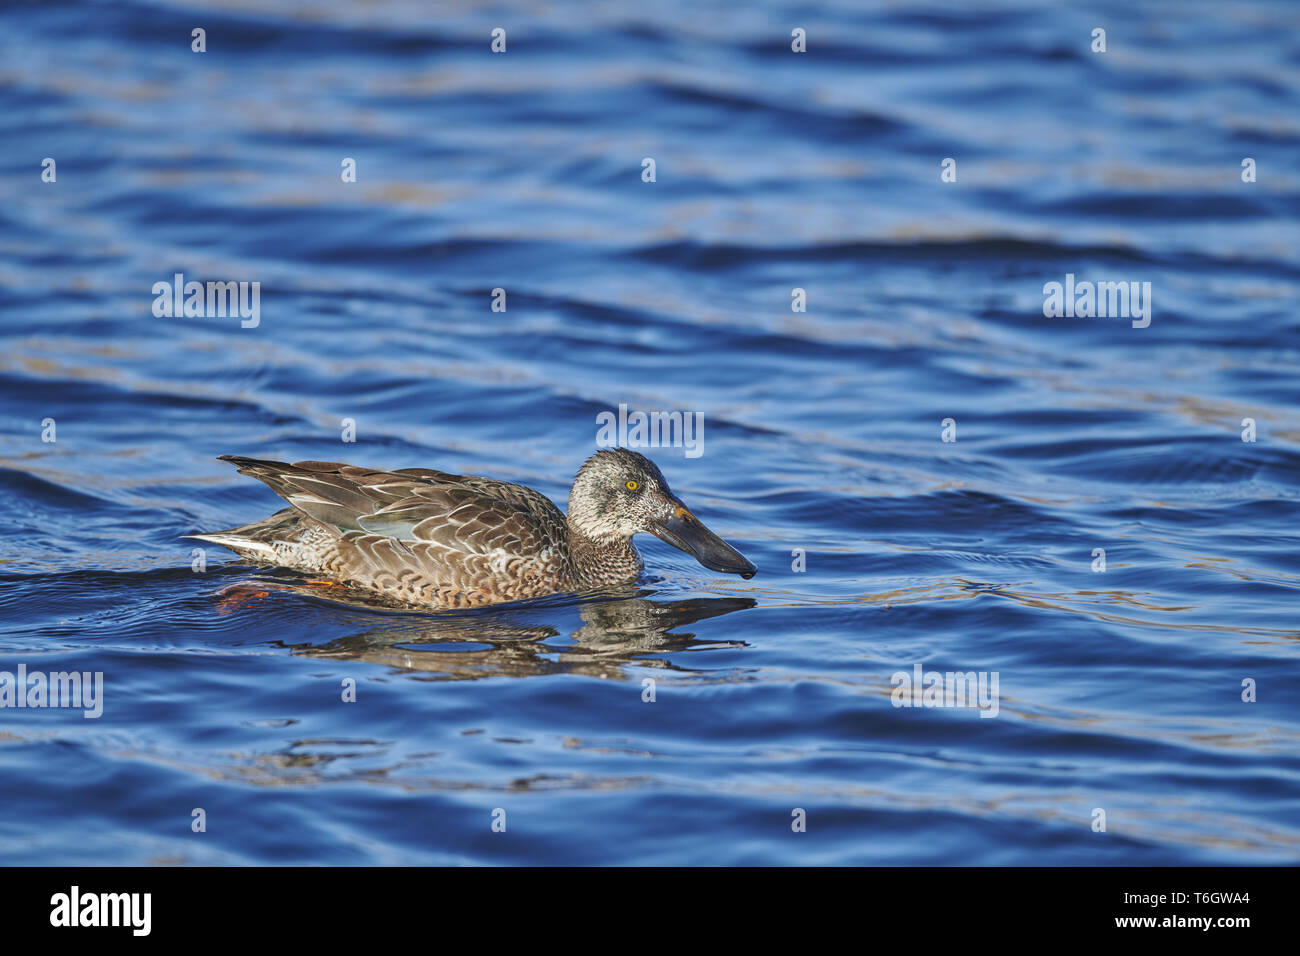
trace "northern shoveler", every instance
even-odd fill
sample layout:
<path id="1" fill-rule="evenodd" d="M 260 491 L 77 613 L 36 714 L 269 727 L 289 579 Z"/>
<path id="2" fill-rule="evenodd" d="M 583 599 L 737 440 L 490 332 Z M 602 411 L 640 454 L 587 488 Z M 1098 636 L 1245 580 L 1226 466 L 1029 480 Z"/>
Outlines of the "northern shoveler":
<path id="1" fill-rule="evenodd" d="M 334 462 L 305 461 L 292 464 L 235 456 L 219 456 L 269 486 L 291 505 L 262 521 L 229 530 L 190 537 L 218 544 L 258 563 L 309 572 L 407 604 L 442 609 L 471 607 L 632 583 L 642 571 L 642 561 L 630 538 L 645 531 L 694 556 L 705 568 L 751 578 L 756 566 L 712 532 L 673 494 L 660 470 L 647 457 L 622 448 L 598 451 L 581 466 L 571 488 L 567 518 L 545 495 L 518 484 L 421 468 L 380 471 Z"/>

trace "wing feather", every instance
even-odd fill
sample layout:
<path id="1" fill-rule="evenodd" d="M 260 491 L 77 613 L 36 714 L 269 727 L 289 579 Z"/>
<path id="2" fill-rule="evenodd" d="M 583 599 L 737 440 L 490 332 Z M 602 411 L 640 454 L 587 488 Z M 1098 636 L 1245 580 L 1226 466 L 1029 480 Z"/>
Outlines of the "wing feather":
<path id="1" fill-rule="evenodd" d="M 564 516 L 548 498 L 525 486 L 474 476 L 461 476 L 422 467 L 382 472 L 336 462 L 305 461 L 294 464 L 222 455 L 244 473 L 263 481 L 293 506 L 338 534 L 337 548 L 344 565 L 358 576 L 400 580 L 413 575 L 436 586 L 471 589 L 506 573 L 525 573 L 529 567 L 555 561 L 553 547 L 568 535 Z"/>

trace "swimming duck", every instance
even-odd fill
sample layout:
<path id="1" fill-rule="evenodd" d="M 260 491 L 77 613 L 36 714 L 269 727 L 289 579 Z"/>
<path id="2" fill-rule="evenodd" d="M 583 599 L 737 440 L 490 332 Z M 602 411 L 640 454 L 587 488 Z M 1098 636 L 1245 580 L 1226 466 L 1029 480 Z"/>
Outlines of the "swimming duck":
<path id="1" fill-rule="evenodd" d="M 219 532 L 188 536 L 222 546 L 256 562 L 322 575 L 338 583 L 378 593 L 400 603 L 438 609 L 475 607 L 551 594 L 630 584 L 642 573 L 642 560 L 630 539 L 646 531 L 694 557 L 706 568 L 751 579 L 757 567 L 712 532 L 673 494 L 660 470 L 645 456 L 622 448 L 595 452 L 579 469 L 570 491 L 567 517 L 545 496 L 525 486 L 478 476 L 460 476 L 422 467 L 383 472 L 336 462 L 303 461 L 293 464 L 229 455 L 219 457 L 269 486 L 291 506 L 259 522 Z"/>

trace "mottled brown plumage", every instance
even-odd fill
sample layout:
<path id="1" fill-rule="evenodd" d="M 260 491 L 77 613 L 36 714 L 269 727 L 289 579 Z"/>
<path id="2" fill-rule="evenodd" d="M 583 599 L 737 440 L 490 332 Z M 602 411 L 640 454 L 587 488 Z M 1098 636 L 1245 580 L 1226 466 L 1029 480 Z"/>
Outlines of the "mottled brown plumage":
<path id="1" fill-rule="evenodd" d="M 291 506 L 255 524 L 193 537 L 219 544 L 258 562 L 309 572 L 407 604 L 440 609 L 472 607 L 635 582 L 643 566 L 630 538 L 644 530 L 693 555 L 710 569 L 752 577 L 755 567 L 704 527 L 672 493 L 658 468 L 642 455 L 622 449 L 599 451 L 580 468 L 571 491 L 567 518 L 548 498 L 522 485 L 416 467 L 383 472 L 336 462 L 305 461 L 292 464 L 234 456 L 220 456 L 274 489 Z"/>

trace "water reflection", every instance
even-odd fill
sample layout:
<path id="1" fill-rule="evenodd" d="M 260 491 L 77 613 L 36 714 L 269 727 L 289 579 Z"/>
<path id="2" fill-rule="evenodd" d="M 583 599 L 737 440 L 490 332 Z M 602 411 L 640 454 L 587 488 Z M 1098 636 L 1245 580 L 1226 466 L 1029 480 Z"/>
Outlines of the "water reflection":
<path id="1" fill-rule="evenodd" d="M 559 672 L 611 679 L 625 679 L 624 666 L 634 662 L 639 666 L 688 671 L 662 654 L 711 646 L 746 647 L 744 641 L 699 639 L 693 633 L 674 630 L 709 618 L 756 606 L 751 598 L 697 598 L 672 601 L 655 601 L 632 597 L 579 604 L 576 609 L 583 623 L 563 639 L 561 630 L 549 624 L 528 622 L 523 612 L 470 617 L 404 618 L 322 644 L 286 645 L 296 656 L 363 661 L 420 673 L 421 679 L 466 680 L 500 676 L 535 676 Z"/>

